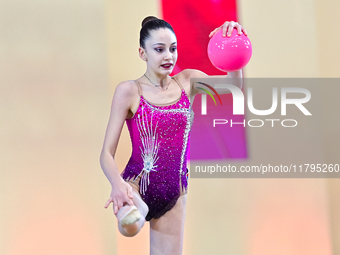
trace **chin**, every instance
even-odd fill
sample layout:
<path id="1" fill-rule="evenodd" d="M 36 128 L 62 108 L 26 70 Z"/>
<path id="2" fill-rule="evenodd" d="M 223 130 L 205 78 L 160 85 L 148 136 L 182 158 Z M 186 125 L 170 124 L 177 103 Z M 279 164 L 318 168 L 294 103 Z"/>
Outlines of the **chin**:
<path id="1" fill-rule="evenodd" d="M 173 68 L 172 68 L 168 70 L 163 69 L 163 72 L 171 74 L 169 73 L 172 73 L 173 69 Z"/>

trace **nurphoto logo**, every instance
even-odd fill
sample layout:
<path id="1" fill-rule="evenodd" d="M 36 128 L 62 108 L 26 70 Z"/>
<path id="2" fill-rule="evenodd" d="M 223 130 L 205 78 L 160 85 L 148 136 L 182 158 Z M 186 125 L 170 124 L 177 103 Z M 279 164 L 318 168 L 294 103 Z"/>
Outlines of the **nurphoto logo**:
<path id="1" fill-rule="evenodd" d="M 279 96 L 277 87 L 273 87 L 272 90 L 271 100 L 272 104 L 269 109 L 255 109 L 253 101 L 253 91 L 252 87 L 247 87 L 247 105 L 250 112 L 255 115 L 260 116 L 265 116 L 273 114 L 277 110 L 280 98 L 280 111 L 281 116 L 287 116 L 287 105 L 295 105 L 305 116 L 312 115 L 303 104 L 307 103 L 311 98 L 311 93 L 308 89 L 297 87 L 280 87 L 280 97 Z M 218 92 L 221 89 L 227 90 L 232 94 L 233 106 L 233 115 L 244 115 L 245 111 L 244 107 L 245 103 L 245 97 L 243 91 L 237 86 L 230 84 L 216 84 L 212 86 L 204 82 L 194 82 L 204 86 L 203 88 L 196 85 L 195 87 L 206 92 L 206 94 L 201 94 L 202 98 L 201 103 L 201 115 L 207 115 L 207 101 L 206 96 L 208 93 L 213 100 L 216 106 L 217 105 L 216 101 L 212 93 L 207 89 L 209 89 L 216 95 L 222 107 L 222 101 Z M 281 121 L 281 125 L 284 127 L 295 127 L 299 123 L 294 119 L 286 119 L 282 120 L 278 119 L 250 119 L 248 122 L 248 126 L 253 127 L 262 127 L 266 121 L 272 122 L 272 127 L 274 127 L 274 121 Z M 234 125 L 241 124 L 245 127 L 246 121 L 240 122 L 233 122 L 231 118 L 230 121 L 226 119 L 213 119 L 213 128 L 217 125 L 224 125 L 230 123 L 231 127 Z M 302 95 L 302 98 L 289 98 L 288 93 L 293 93 Z M 260 124 L 258 125 L 251 124 L 257 122 Z M 288 123 L 293 123 L 293 125 L 289 125 Z"/>

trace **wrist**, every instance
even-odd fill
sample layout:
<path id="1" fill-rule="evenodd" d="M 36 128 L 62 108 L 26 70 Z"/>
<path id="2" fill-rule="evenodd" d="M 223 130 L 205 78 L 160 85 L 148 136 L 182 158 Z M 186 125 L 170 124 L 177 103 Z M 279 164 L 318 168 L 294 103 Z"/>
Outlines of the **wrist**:
<path id="1" fill-rule="evenodd" d="M 121 175 L 118 175 L 108 181 L 110 182 L 110 183 L 112 187 L 117 185 L 119 183 L 124 182 L 123 177 L 122 179 Z"/>

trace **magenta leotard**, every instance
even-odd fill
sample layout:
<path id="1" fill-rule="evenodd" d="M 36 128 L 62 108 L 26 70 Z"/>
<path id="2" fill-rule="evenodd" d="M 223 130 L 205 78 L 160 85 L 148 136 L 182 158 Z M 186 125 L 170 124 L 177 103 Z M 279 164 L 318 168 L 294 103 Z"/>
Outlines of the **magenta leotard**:
<path id="1" fill-rule="evenodd" d="M 174 103 L 161 106 L 153 104 L 144 99 L 140 84 L 136 81 L 140 97 L 139 107 L 133 117 L 126 120 L 132 144 L 132 154 L 124 170 L 121 175 L 124 180 L 139 180 L 140 195 L 149 208 L 146 220 L 149 221 L 153 218 L 158 218 L 164 214 L 174 206 L 181 193 L 181 189 L 187 192 L 188 184 L 187 154 L 191 128 L 193 120 L 193 114 L 188 96 L 179 81 L 174 77 L 171 78 L 178 83 L 181 90 L 181 95 Z"/>

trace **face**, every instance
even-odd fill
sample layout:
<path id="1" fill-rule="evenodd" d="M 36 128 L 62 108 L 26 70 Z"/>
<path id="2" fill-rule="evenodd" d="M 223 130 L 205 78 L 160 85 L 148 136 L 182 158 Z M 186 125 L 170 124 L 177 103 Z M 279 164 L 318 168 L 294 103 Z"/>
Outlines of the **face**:
<path id="1" fill-rule="evenodd" d="M 170 74 L 175 66 L 177 59 L 177 42 L 176 37 L 173 32 L 169 29 L 165 28 L 166 29 L 161 29 L 155 30 L 151 32 L 151 36 L 145 41 L 145 49 L 140 48 L 140 54 L 142 59 L 146 57 L 147 61 L 148 69 L 156 73 L 163 74 Z M 172 64 L 167 69 L 167 66 L 161 66 L 168 63 Z"/>

